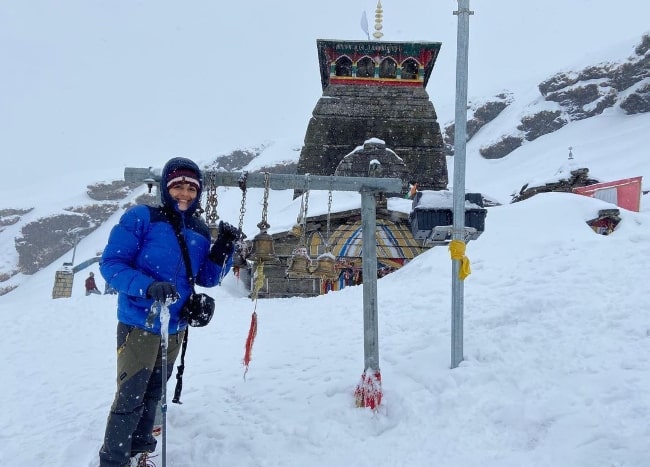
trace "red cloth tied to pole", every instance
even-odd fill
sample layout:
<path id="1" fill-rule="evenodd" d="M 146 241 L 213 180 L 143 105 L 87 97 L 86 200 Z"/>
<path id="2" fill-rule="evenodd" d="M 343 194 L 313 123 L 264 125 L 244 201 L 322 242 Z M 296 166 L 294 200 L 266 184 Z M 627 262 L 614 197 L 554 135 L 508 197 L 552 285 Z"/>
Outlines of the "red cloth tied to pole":
<path id="1" fill-rule="evenodd" d="M 368 368 L 364 372 L 361 377 L 361 380 L 354 392 L 355 398 L 355 403 L 357 407 L 367 407 L 376 410 L 381 403 L 382 397 L 381 376 L 380 371 Z"/>
<path id="2" fill-rule="evenodd" d="M 257 315 L 255 311 L 252 313 L 250 326 L 245 346 L 245 353 L 243 362 L 246 369 L 244 375 L 245 376 L 252 358 L 252 350 L 254 342 L 257 332 Z"/>

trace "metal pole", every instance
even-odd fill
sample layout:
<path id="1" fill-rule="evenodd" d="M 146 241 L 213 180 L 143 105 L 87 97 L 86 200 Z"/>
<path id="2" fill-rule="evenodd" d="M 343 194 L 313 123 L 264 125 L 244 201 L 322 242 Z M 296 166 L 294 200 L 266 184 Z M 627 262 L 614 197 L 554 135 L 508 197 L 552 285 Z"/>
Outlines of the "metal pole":
<path id="1" fill-rule="evenodd" d="M 355 191 L 359 192 L 363 189 L 369 188 L 386 193 L 400 193 L 403 187 L 401 178 L 386 178 L 306 175 L 288 174 L 278 174 L 270 173 L 268 177 L 270 189 L 277 190 L 295 189 L 300 190 L 316 190 Z M 151 168 L 138 168 L 126 167 L 124 173 L 124 181 L 129 182 L 144 182 L 144 180 L 152 180 L 157 183 L 160 181 L 160 173 Z M 239 172 L 203 171 L 204 178 L 210 177 L 218 186 L 237 187 L 243 174 Z M 246 174 L 246 183 L 248 188 L 265 188 L 265 173 L 250 172 Z"/>
<path id="2" fill-rule="evenodd" d="M 78 241 L 78 233 L 75 232 L 74 235 L 73 255 L 72 256 L 71 264 L 74 266 L 74 262 L 76 254 L 76 249 Z"/>
<path id="3" fill-rule="evenodd" d="M 163 388 L 161 400 L 162 422 L 162 467 L 166 467 L 166 452 L 167 430 L 166 422 L 167 408 L 166 396 L 167 390 L 167 366 L 168 362 L 167 353 L 167 342 L 163 335 L 161 340 L 162 352 L 162 368 L 161 366 L 162 374 Z"/>
<path id="4" fill-rule="evenodd" d="M 158 302 L 161 328 L 161 364 L 162 394 L 160 403 L 162 415 L 162 467 L 166 467 L 166 453 L 167 431 L 166 414 L 167 416 L 167 386 L 168 372 L 167 368 L 168 362 L 169 321 L 170 319 L 169 304 L 173 302 Z"/>
<path id="5" fill-rule="evenodd" d="M 362 202 L 361 208 L 362 222 L 362 252 L 363 296 L 364 336 L 364 370 L 371 369 L 373 374 L 379 371 L 378 324 L 377 287 L 377 265 L 376 242 L 376 211 L 375 192 L 370 190 L 361 190 Z"/>
<path id="6" fill-rule="evenodd" d="M 458 0 L 459 9 L 453 13 L 458 16 L 456 78 L 454 157 L 453 202 L 453 222 L 452 239 L 465 241 L 465 179 L 466 157 L 467 100 L 468 66 L 469 16 L 473 14 L 469 9 L 469 0 Z M 458 278 L 461 264 L 460 260 L 452 260 L 452 291 L 451 330 L 451 368 L 456 368 L 463 359 L 463 305 L 464 291 L 463 282 Z"/>

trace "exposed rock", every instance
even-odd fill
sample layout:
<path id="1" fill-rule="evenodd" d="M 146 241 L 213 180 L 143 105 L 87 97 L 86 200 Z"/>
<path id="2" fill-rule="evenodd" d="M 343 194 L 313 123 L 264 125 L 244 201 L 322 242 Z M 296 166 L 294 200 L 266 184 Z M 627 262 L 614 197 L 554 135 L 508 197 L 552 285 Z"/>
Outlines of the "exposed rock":
<path id="1" fill-rule="evenodd" d="M 140 185 L 132 183 L 130 184 L 119 180 L 117 181 L 113 181 L 109 183 L 97 183 L 93 185 L 88 185 L 87 195 L 92 199 L 98 201 L 110 201 L 122 199 L 126 197 L 130 193 Z"/>
<path id="2" fill-rule="evenodd" d="M 637 83 L 650 76 L 650 55 L 642 59 L 622 64 L 613 74 L 609 83 L 614 88 L 619 91 L 624 91 Z"/>
<path id="3" fill-rule="evenodd" d="M 15 242 L 16 250 L 19 255 L 19 271 L 25 274 L 32 274 L 50 264 L 74 246 L 75 236 L 77 241 L 83 238 L 95 230 L 119 208 L 114 204 L 93 205 L 67 208 L 70 214 L 62 214 L 37 220 L 22 227 L 21 232 L 22 236 L 16 237 Z M 76 229 L 74 234 L 70 233 L 73 229 Z"/>
<path id="4" fill-rule="evenodd" d="M 517 128 L 525 133 L 525 140 L 532 141 L 539 137 L 557 130 L 561 128 L 569 122 L 566 119 L 562 117 L 562 112 L 558 111 L 542 111 L 533 115 L 527 116 L 522 118 L 521 123 Z"/>
<path id="5" fill-rule="evenodd" d="M 208 165 L 206 168 L 211 169 L 221 168 L 230 171 L 240 170 L 248 164 L 264 150 L 264 146 L 259 148 L 245 149 L 238 149 L 233 151 L 229 154 L 217 157 L 213 163 Z"/>
<path id="6" fill-rule="evenodd" d="M 16 288 L 17 288 L 17 285 L 13 285 L 9 286 L 0 286 L 0 296 L 4 295 L 10 292 Z"/>
<path id="7" fill-rule="evenodd" d="M 1 228 L 17 223 L 21 218 L 25 214 L 31 211 L 33 208 L 28 209 L 0 209 L 0 233 L 3 229 Z"/>
<path id="8" fill-rule="evenodd" d="M 471 104 L 469 108 L 473 115 L 467 122 L 466 135 L 468 141 L 484 126 L 496 118 L 511 102 L 511 96 L 504 94 L 495 96 L 497 100 L 491 100 L 475 108 Z M 444 128 L 443 137 L 445 145 L 445 155 L 449 156 L 453 156 L 454 152 L 455 136 L 455 122 Z"/>
<path id="9" fill-rule="evenodd" d="M 650 84 L 648 84 L 639 88 L 635 93 L 631 94 L 620 103 L 620 107 L 628 114 L 634 114 L 650 112 Z"/>
<path id="10" fill-rule="evenodd" d="M 574 73 L 559 73 L 544 81 L 537 86 L 541 94 L 544 96 L 548 95 L 550 93 L 559 91 L 559 90 L 575 84 L 579 81 L 578 74 Z"/>
<path id="11" fill-rule="evenodd" d="M 141 204 L 152 206 L 156 206 L 159 205 L 158 197 L 152 193 L 145 193 L 135 198 L 134 202 L 123 205 L 123 209 L 125 210 L 134 205 Z"/>
<path id="12" fill-rule="evenodd" d="M 23 274 L 32 274 L 49 264 L 72 248 L 74 244 L 74 235 L 67 232 L 75 228 L 79 229 L 78 234 L 81 238 L 94 230 L 97 226 L 91 226 L 88 216 L 77 214 L 61 214 L 56 216 L 45 218 L 29 223 L 22 228 L 22 236 L 15 238 L 15 244 L 19 257 L 19 268 Z"/>
<path id="13" fill-rule="evenodd" d="M 524 138 L 515 136 L 504 136 L 500 141 L 490 146 L 480 148 L 479 152 L 485 159 L 497 159 L 505 156 L 519 147 L 523 144 Z"/>
<path id="14" fill-rule="evenodd" d="M 265 172 L 279 174 L 297 174 L 297 162 L 293 162 L 295 163 L 290 163 L 277 165 L 273 166 L 266 166 L 262 167 L 258 170 L 254 171 L 257 172 L 263 173 Z"/>
<path id="15" fill-rule="evenodd" d="M 555 182 L 547 183 L 541 186 L 529 187 L 527 183 L 520 189 L 519 193 L 513 196 L 512 203 L 522 201 L 540 193 L 553 192 L 563 192 L 572 193 L 574 188 L 591 185 L 599 182 L 600 181 L 589 177 L 589 168 L 578 168 L 580 169 L 571 170 L 568 178 L 560 179 Z"/>
<path id="16" fill-rule="evenodd" d="M 642 37 L 641 43 L 635 48 L 635 53 L 640 56 L 642 56 L 646 54 L 650 51 L 650 34 L 647 34 Z"/>
<path id="17" fill-rule="evenodd" d="M 83 214 L 89 216 L 90 222 L 99 226 L 115 212 L 119 209 L 117 204 L 109 203 L 111 204 L 98 204 L 75 207 L 70 207 L 65 209 L 66 211 Z"/>

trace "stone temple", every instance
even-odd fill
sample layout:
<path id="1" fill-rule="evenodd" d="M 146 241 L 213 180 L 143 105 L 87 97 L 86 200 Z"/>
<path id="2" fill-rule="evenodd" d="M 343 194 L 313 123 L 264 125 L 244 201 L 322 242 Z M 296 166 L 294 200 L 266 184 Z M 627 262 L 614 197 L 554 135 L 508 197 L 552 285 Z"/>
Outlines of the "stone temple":
<path id="1" fill-rule="evenodd" d="M 409 182 L 414 180 L 422 190 L 445 190 L 448 183 L 446 160 L 443 149 L 443 141 L 435 109 L 425 89 L 441 47 L 440 42 L 405 42 L 326 40 L 317 40 L 318 59 L 323 92 L 315 107 L 307 129 L 297 168 L 297 174 L 333 175 L 342 160 L 369 139 L 379 139 L 406 164 L 405 191 Z M 367 172 L 353 175 L 368 176 Z"/>

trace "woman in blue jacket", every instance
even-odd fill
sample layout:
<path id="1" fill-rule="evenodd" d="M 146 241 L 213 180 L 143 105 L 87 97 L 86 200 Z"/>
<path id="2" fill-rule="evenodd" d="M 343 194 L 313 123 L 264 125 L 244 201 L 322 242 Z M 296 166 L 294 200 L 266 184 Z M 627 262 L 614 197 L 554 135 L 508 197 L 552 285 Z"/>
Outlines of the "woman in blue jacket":
<path id="1" fill-rule="evenodd" d="M 196 214 L 203 186 L 202 173 L 194 162 L 185 158 L 173 158 L 166 163 L 161 174 L 160 189 L 162 207 L 138 205 L 126 211 L 111 232 L 100 262 L 100 270 L 107 283 L 118 292 L 117 309 L 117 391 L 108 417 L 103 445 L 99 451 L 100 467 L 129 466 L 131 457 L 154 451 L 157 442 L 152 434 L 157 405 L 162 395 L 161 330 L 160 319 L 147 323 L 147 318 L 155 302 L 166 303 L 170 313 L 167 350 L 168 364 L 167 375 L 171 375 L 188 324 L 181 316 L 181 311 L 192 290 L 176 231 L 180 232 L 188 248 L 192 272 L 196 284 L 205 287 L 216 286 L 231 267 L 234 243 L 242 233 L 228 223 L 221 223 L 217 240 L 211 248 L 209 228 Z"/>

